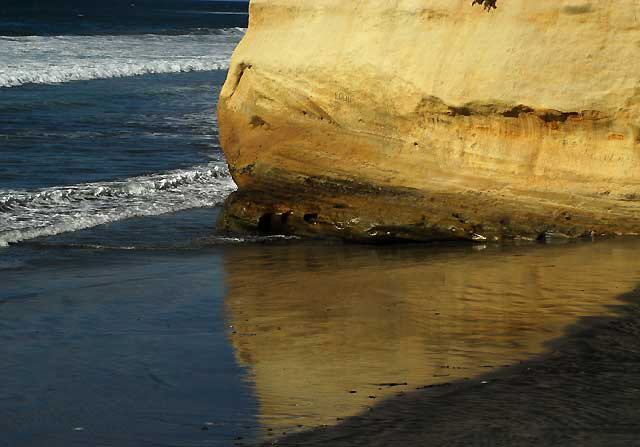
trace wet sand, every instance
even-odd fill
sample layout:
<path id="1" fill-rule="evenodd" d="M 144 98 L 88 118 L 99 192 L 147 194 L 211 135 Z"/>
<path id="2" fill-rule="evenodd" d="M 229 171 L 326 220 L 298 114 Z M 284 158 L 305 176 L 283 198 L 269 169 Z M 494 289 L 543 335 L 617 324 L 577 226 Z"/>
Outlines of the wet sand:
<path id="1" fill-rule="evenodd" d="M 635 294 L 626 295 L 640 284 L 639 239 L 516 246 L 482 245 L 432 245 L 368 246 L 273 240 L 231 244 L 209 239 L 205 222 L 214 225 L 214 209 L 129 221 L 4 249 L 0 274 L 0 434 L 1 447 L 87 447 L 228 446 L 276 440 L 295 445 L 526 445 L 523 436 L 538 445 L 583 445 L 561 436 L 612 432 L 633 446 L 636 391 L 633 374 L 635 346 L 622 336 L 635 333 Z M 616 322 L 607 336 L 585 342 L 584 328 L 606 324 L 606 318 Z M 174 242 L 170 236 L 179 232 L 189 236 Z M 318 426 L 329 427 L 291 435 Z"/>
<path id="2" fill-rule="evenodd" d="M 401 446 L 640 446 L 640 288 L 619 296 L 624 305 L 617 309 L 615 317 L 584 317 L 567 329 L 567 336 L 548 343 L 549 352 L 514 366 L 499 369 L 489 374 L 468 380 L 429 386 L 385 400 L 361 415 L 349 418 L 333 427 L 323 427 L 289 436 L 263 445 Z"/>
<path id="3" fill-rule="evenodd" d="M 547 353 L 549 341 L 561 339 L 582 317 L 616 317 L 621 295 L 635 288 L 640 279 L 639 265 L 634 261 L 638 245 L 631 240 L 553 245 L 538 244 L 515 247 L 495 246 L 393 246 L 389 247 L 319 246 L 246 247 L 227 251 L 224 262 L 226 291 L 225 310 L 233 330 L 229 335 L 239 364 L 247 368 L 259 407 L 259 419 L 265 438 L 277 439 L 288 433 L 320 426 L 334 426 L 405 394 L 397 403 L 404 404 L 419 388 L 473 379 L 491 373 L 500 373 L 504 365 L 515 365 Z M 453 430 L 460 429 L 459 417 L 450 421 Z M 410 405 L 396 411 L 413 414 Z"/>

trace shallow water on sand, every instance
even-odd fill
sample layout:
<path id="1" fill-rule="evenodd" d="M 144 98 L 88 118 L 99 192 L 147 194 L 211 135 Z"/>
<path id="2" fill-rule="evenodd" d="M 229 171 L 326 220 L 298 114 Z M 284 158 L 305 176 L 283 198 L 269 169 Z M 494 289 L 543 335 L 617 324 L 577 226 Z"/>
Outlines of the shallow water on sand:
<path id="1" fill-rule="evenodd" d="M 340 418 L 360 414 L 384 398 L 425 386 L 474 377 L 506 365 L 512 365 L 544 351 L 546 343 L 558 337 L 581 316 L 614 313 L 618 296 L 634 288 L 640 278 L 640 263 L 636 255 L 640 241 L 614 241 L 595 243 L 572 243 L 559 246 L 539 245 L 519 247 L 436 247 L 414 246 L 386 247 L 311 247 L 303 246 L 234 248 L 226 251 L 222 264 L 225 269 L 227 319 L 234 328 L 230 338 L 238 362 L 250 371 L 248 379 L 254 383 L 261 427 L 267 431 L 333 424 Z"/>
<path id="2" fill-rule="evenodd" d="M 414 246 L 376 247 L 300 242 L 235 242 L 211 237 L 217 209 L 201 209 L 152 218 L 140 218 L 4 249 L 2 259 L 14 261 L 0 270 L 0 374 L 0 446 L 82 446 L 233 445 L 323 424 L 335 424 L 337 419 L 359 414 L 388 397 L 426 385 L 470 378 L 543 352 L 548 341 L 559 338 L 581 316 L 615 313 L 619 295 L 637 286 L 640 266 L 636 255 L 640 241 L 630 240 L 523 246 Z M 159 232 L 184 232 L 192 243 L 169 246 L 154 243 L 153 224 Z"/>

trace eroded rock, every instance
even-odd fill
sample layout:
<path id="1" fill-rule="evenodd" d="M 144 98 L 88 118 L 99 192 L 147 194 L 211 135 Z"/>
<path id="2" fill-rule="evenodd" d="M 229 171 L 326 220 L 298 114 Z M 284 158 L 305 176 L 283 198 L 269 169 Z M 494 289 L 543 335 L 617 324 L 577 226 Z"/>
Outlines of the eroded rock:
<path id="1" fill-rule="evenodd" d="M 632 0 L 604 2 L 508 0 L 488 14 L 465 0 L 342 1 L 252 0 L 249 31 L 235 52 L 218 108 L 221 142 L 239 190 L 228 199 L 221 225 L 225 230 L 274 232 L 369 241 L 454 239 L 489 240 L 508 238 L 570 237 L 636 233 L 640 228 L 640 62 L 640 7 Z"/>

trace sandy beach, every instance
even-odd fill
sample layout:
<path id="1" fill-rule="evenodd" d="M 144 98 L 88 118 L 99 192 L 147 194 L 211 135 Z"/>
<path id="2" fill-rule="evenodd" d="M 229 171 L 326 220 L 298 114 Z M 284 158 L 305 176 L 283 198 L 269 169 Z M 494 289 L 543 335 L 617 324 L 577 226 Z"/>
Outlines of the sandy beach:
<path id="1" fill-rule="evenodd" d="M 640 426 L 637 419 L 640 411 L 640 377 L 637 373 L 640 361 L 640 288 L 619 297 L 624 304 L 616 310 L 617 317 L 587 317 L 568 328 L 566 336 L 548 343 L 549 353 L 513 366 L 501 368 L 489 374 L 466 380 L 431 386 L 398 395 L 372 407 L 370 411 L 348 419 L 336 426 L 293 435 L 264 445 L 399 446 L 625 446 L 640 445 Z"/>
<path id="2" fill-rule="evenodd" d="M 211 237 L 218 209 L 200 209 L 156 217 L 138 218 L 6 248 L 0 278 L 5 287 L 0 294 L 0 372 L 0 416 L 1 446 L 191 446 L 270 445 L 506 445 L 633 445 L 640 381 L 634 372 L 638 362 L 638 266 L 635 260 L 639 242 L 634 239 L 516 246 L 455 244 L 372 246 L 272 239 L 233 241 Z"/>

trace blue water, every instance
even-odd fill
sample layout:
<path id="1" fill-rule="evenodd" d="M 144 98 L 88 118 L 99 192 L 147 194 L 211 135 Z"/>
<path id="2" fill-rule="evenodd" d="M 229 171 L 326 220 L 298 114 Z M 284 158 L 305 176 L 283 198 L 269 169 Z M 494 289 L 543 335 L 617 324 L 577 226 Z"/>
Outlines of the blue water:
<path id="1" fill-rule="evenodd" d="M 156 24 L 157 3 L 136 5 L 139 15 L 128 15 L 116 6 L 109 16 L 102 3 L 90 4 L 98 18 L 92 34 L 73 34 L 51 35 L 48 26 L 41 26 L 39 34 L 0 36 L 0 247 L 41 237 L 79 230 L 134 217 L 155 215 L 187 209 L 217 206 L 235 188 L 217 141 L 216 103 L 233 50 L 244 34 L 244 29 L 236 27 L 238 15 L 246 18 L 246 4 L 207 2 L 212 18 L 209 29 L 170 18 L 184 16 L 177 2 L 164 4 L 163 17 L 173 24 L 173 32 L 149 34 L 146 27 Z M 27 7 L 36 3 L 9 3 L 17 12 L 14 19 L 27 15 L 27 19 L 55 25 L 71 3 L 61 2 L 62 7 L 46 21 L 46 10 L 32 10 Z M 118 29 L 132 20 L 125 35 Z M 220 14 L 213 14 L 216 5 L 220 5 Z M 9 23 L 6 14 L 0 23 Z"/>
<path id="2" fill-rule="evenodd" d="M 0 35 L 5 36 L 42 34 L 82 34 L 80 35 L 163 33 L 182 34 L 189 32 L 214 33 L 217 29 L 233 27 L 247 27 L 247 1 L 201 0 L 111 0 L 107 1 L 85 0 L 4 0 L 0 5 Z"/>
<path id="3" fill-rule="evenodd" d="M 226 72 L 221 70 L 178 74 L 161 74 L 65 83 L 54 85 L 30 85 L 2 90 L 0 108 L 1 138 L 2 151 L 0 155 L 0 189 L 23 189 L 34 190 L 40 188 L 113 180 L 183 168 L 221 158 L 217 138 L 215 104 Z"/>
<path id="4" fill-rule="evenodd" d="M 228 445 L 237 438 L 252 439 L 258 430 L 256 400 L 227 338 L 228 327 L 222 307 L 225 289 L 218 245 L 236 242 L 215 236 L 215 224 L 221 202 L 235 188 L 219 146 L 215 107 L 231 53 L 245 32 L 247 4 L 242 2 L 137 2 L 7 1 L 0 4 L 0 285 L 0 446 L 85 446 Z"/>

